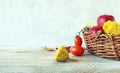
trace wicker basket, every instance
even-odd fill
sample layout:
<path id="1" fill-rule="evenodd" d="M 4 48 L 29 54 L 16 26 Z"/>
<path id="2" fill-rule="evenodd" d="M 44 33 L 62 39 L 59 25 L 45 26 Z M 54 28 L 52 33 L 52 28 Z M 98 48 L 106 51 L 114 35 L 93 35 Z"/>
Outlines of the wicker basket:
<path id="1" fill-rule="evenodd" d="M 120 60 L 120 35 L 114 36 L 110 34 L 109 35 L 105 34 L 103 34 L 99 31 L 98 33 L 93 35 L 93 34 L 90 33 L 83 30 L 82 31 L 85 43 L 87 47 L 88 52 L 94 55 L 96 55 L 102 57 L 111 59 Z"/>

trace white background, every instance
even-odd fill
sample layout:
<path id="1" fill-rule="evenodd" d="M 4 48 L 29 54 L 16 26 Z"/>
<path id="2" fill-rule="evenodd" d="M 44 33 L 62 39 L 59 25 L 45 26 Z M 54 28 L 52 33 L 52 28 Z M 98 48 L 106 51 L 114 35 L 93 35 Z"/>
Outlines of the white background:
<path id="1" fill-rule="evenodd" d="M 116 21 L 120 22 L 120 0 L 0 0 L 0 47 L 7 47 L 11 46 L 24 47 L 44 46 L 50 46 L 69 45 L 73 45 L 73 39 L 76 33 L 77 32 L 78 32 L 84 27 L 87 22 L 90 22 L 96 24 L 96 20 L 99 15 L 104 14 L 111 14 L 115 17 Z"/>

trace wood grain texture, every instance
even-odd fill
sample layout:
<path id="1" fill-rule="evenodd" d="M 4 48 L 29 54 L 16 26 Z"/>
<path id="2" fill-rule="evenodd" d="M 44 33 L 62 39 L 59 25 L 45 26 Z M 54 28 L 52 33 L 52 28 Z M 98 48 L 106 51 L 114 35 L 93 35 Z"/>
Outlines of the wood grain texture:
<path id="1" fill-rule="evenodd" d="M 120 71 L 120 62 L 103 58 L 97 57 L 98 56 L 93 56 L 87 53 L 87 51 L 85 51 L 85 55 L 81 57 L 77 57 L 72 55 L 73 54 L 69 54 L 71 59 L 72 58 L 79 60 L 77 62 L 75 61 L 76 62 L 71 61 L 63 62 L 55 62 L 53 59 L 55 52 L 54 50 L 54 52 L 43 50 L 45 49 L 38 47 L 40 48 L 22 49 L 24 50 L 15 49 L 17 50 L 13 49 L 3 49 L 5 50 L 0 49 L 0 73 L 92 73 L 96 72 L 101 73 L 119 73 Z"/>

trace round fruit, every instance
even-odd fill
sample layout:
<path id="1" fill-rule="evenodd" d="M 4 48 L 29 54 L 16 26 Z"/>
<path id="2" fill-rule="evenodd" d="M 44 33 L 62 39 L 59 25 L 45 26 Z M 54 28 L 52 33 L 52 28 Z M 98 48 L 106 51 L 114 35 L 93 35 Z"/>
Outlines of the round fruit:
<path id="1" fill-rule="evenodd" d="M 97 25 L 102 27 L 104 23 L 105 22 L 109 20 L 114 21 L 115 20 L 113 16 L 111 15 L 104 14 L 104 15 L 99 16 L 97 20 Z"/>
<path id="2" fill-rule="evenodd" d="M 77 35 L 74 40 L 75 45 L 81 46 L 82 44 L 82 38 L 81 37 Z"/>
<path id="3" fill-rule="evenodd" d="M 71 53 L 76 56 L 82 56 L 84 53 L 84 49 L 80 46 L 72 46 L 70 49 L 70 53 Z"/>
<path id="4" fill-rule="evenodd" d="M 102 27 L 98 26 L 92 26 L 94 27 L 90 28 L 89 32 L 93 33 L 91 34 L 96 34 L 97 32 L 101 30 L 102 32 Z"/>

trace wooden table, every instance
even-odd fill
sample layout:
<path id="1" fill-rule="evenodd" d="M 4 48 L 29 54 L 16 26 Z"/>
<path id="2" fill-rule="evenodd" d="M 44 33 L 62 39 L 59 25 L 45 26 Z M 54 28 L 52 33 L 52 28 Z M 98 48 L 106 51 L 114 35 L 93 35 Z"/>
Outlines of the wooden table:
<path id="1" fill-rule="evenodd" d="M 77 57 L 70 54 L 70 57 L 79 60 L 77 61 L 58 62 L 55 62 L 53 59 L 55 52 L 53 52 L 47 51 L 42 48 L 38 47 L 40 48 L 29 48 L 25 49 L 21 48 L 17 49 L 18 48 L 11 49 L 13 48 L 9 49 L 10 48 L 6 49 L 2 48 L 0 50 L 0 73 L 120 73 L 120 61 L 118 61 L 102 58 L 94 56 L 91 55 L 86 52 L 84 56 L 80 57 Z"/>

